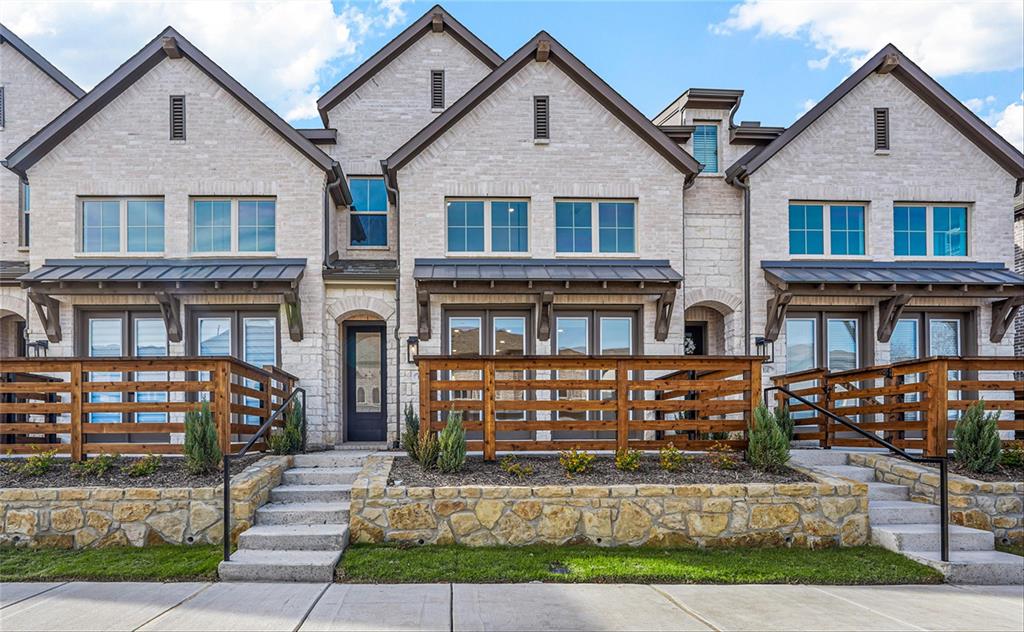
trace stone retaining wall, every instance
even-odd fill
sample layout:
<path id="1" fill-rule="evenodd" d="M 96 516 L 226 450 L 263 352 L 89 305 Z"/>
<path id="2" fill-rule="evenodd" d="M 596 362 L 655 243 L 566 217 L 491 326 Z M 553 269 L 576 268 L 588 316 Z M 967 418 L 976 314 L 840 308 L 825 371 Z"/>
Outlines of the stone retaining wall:
<path id="1" fill-rule="evenodd" d="M 950 521 L 956 524 L 990 531 L 994 533 L 997 542 L 1024 544 L 1024 482 L 986 482 L 950 474 L 948 484 L 949 491 Z M 873 468 L 876 473 L 876 480 L 910 487 L 911 500 L 939 505 L 939 474 L 937 469 L 914 464 L 903 460 L 880 454 L 850 453 L 849 463 Z"/>
<path id="2" fill-rule="evenodd" d="M 223 487 L 191 488 L 128 488 L 106 487 L 14 488 L 0 490 L 0 545 L 76 548 L 118 546 L 143 546 L 159 544 L 198 544 L 222 542 Z M 268 500 L 271 489 L 280 483 L 283 471 L 291 467 L 291 456 L 266 456 L 232 478 L 232 537 L 250 527 L 257 508 Z"/>
<path id="3" fill-rule="evenodd" d="M 456 543 L 470 546 L 584 543 L 606 546 L 657 546 L 692 547 L 745 546 L 790 546 L 811 548 L 864 545 L 868 542 L 867 485 L 804 470 L 815 482 L 784 484 L 562 486 L 517 487 L 505 486 L 422 487 L 386 486 L 394 456 L 371 456 L 353 485 L 350 522 L 352 541 L 373 543 L 391 541 L 445 544 Z"/>

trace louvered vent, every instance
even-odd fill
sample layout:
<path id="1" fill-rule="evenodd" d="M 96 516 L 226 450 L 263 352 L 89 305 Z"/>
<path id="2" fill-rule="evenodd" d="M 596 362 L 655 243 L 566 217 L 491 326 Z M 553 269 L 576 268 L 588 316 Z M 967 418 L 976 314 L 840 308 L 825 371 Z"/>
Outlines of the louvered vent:
<path id="1" fill-rule="evenodd" d="M 0 128 L 5 127 L 5 91 L 3 86 L 0 86 Z"/>
<path id="2" fill-rule="evenodd" d="M 890 150 L 889 120 L 889 112 L 887 108 L 874 108 L 874 148 L 876 151 L 881 150 Z"/>
<path id="3" fill-rule="evenodd" d="M 170 140 L 186 140 L 186 135 L 185 100 L 185 95 L 172 95 L 170 98 Z"/>
<path id="4" fill-rule="evenodd" d="M 443 109 L 445 105 L 444 90 L 444 70 L 433 70 L 431 73 L 431 109 Z"/>
<path id="5" fill-rule="evenodd" d="M 545 96 L 534 96 L 534 139 L 550 139 L 549 97 Z"/>

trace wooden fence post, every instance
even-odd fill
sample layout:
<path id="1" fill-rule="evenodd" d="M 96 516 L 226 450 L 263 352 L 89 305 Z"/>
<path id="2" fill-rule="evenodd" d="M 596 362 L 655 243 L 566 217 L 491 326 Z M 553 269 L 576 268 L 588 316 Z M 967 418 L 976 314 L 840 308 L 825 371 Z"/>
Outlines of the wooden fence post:
<path id="1" fill-rule="evenodd" d="M 493 360 L 484 361 L 482 403 L 483 411 L 483 433 L 484 437 L 483 448 L 483 460 L 492 461 L 496 459 L 496 453 L 495 390 L 495 368 Z"/>
<path id="2" fill-rule="evenodd" d="M 930 362 L 927 379 L 928 383 L 927 395 L 928 399 L 927 414 L 927 456 L 946 456 L 948 449 L 948 361 L 944 359 L 937 359 Z"/>
<path id="3" fill-rule="evenodd" d="M 821 407 L 828 411 L 832 412 L 832 385 L 829 373 L 827 369 L 823 370 L 819 379 L 822 391 L 821 400 Z M 835 423 L 828 417 L 821 414 L 824 430 L 821 448 L 830 449 L 832 444 L 833 424 Z"/>
<path id="4" fill-rule="evenodd" d="M 231 454 L 231 408 L 230 369 L 227 361 L 218 360 L 216 369 L 214 373 L 214 387 L 212 395 L 212 412 L 217 426 L 221 449 L 223 454 Z"/>
<path id="5" fill-rule="evenodd" d="M 616 419 L 617 423 L 616 428 L 616 450 L 622 453 L 628 449 L 629 431 L 629 407 L 628 402 L 629 398 L 628 383 L 628 373 L 624 368 L 624 362 L 617 359 L 615 368 L 616 384 Z"/>
<path id="6" fill-rule="evenodd" d="M 420 418 L 419 433 L 421 439 L 425 438 L 431 430 L 431 420 L 430 401 L 431 397 L 430 384 L 430 366 L 428 361 L 424 359 L 418 359 L 419 383 L 419 414 Z"/>
<path id="7" fill-rule="evenodd" d="M 70 373 L 70 421 L 71 427 L 70 436 L 72 461 L 77 462 L 81 461 L 83 456 L 82 412 L 83 396 L 82 388 L 83 386 L 81 362 L 72 362 Z"/>

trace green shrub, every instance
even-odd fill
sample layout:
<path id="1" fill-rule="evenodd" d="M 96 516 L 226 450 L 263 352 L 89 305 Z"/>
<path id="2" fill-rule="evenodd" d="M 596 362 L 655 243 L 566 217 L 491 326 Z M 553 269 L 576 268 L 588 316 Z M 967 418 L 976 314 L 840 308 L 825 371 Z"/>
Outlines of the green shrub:
<path id="1" fill-rule="evenodd" d="M 150 476 L 156 473 L 162 462 L 162 456 L 153 454 L 148 454 L 141 459 L 137 460 L 122 468 L 122 472 L 131 477 L 141 477 Z"/>
<path id="2" fill-rule="evenodd" d="M 615 468 L 621 471 L 634 472 L 640 469 L 642 454 L 639 450 L 628 449 L 617 451 L 615 458 Z"/>
<path id="3" fill-rule="evenodd" d="M 984 473 L 993 471 L 1000 462 L 1001 452 L 1001 442 L 998 432 L 998 412 L 985 414 L 983 401 L 977 401 L 967 409 L 956 424 L 953 434 L 954 446 L 954 458 L 971 472 Z"/>
<path id="4" fill-rule="evenodd" d="M 500 461 L 500 468 L 507 473 L 515 477 L 521 481 L 534 473 L 534 467 L 520 463 L 513 454 L 509 454 Z"/>
<path id="5" fill-rule="evenodd" d="M 738 465 L 738 461 L 734 451 L 730 446 L 716 441 L 708 450 L 711 462 L 716 467 L 720 469 L 731 470 L 735 469 Z"/>
<path id="6" fill-rule="evenodd" d="M 412 404 L 407 404 L 404 410 L 405 427 L 402 439 L 402 446 L 410 458 L 415 461 L 419 462 L 418 446 L 419 448 L 419 419 Z"/>
<path id="7" fill-rule="evenodd" d="M 729 432 L 712 432 L 708 433 L 701 433 L 699 437 L 703 440 L 720 441 L 724 441 L 729 439 Z"/>
<path id="8" fill-rule="evenodd" d="M 272 427 L 268 444 L 272 452 L 277 455 L 286 455 L 298 453 L 302 448 L 302 428 L 303 424 L 301 403 L 295 401 L 290 406 L 285 416 L 285 427 L 275 434 Z"/>
<path id="9" fill-rule="evenodd" d="M 417 451 L 421 468 L 426 471 L 436 468 L 439 454 L 439 446 L 436 433 L 431 430 L 419 437 Z"/>
<path id="10" fill-rule="evenodd" d="M 1011 441 L 1003 447 L 1000 462 L 1003 467 L 1017 468 L 1024 467 L 1024 441 Z"/>
<path id="11" fill-rule="evenodd" d="M 578 451 L 574 449 L 559 452 L 559 461 L 569 478 L 576 474 L 582 474 L 590 471 L 595 458 L 594 454 Z"/>
<path id="12" fill-rule="evenodd" d="M 670 444 L 659 449 L 659 465 L 662 470 L 672 472 L 680 470 L 687 461 L 686 456 L 679 450 L 675 446 Z"/>
<path id="13" fill-rule="evenodd" d="M 119 454 L 101 454 L 91 458 L 87 459 L 81 462 L 72 464 L 71 469 L 74 474 L 81 477 L 101 477 L 107 474 L 115 465 L 120 458 Z"/>
<path id="14" fill-rule="evenodd" d="M 789 442 L 778 422 L 776 417 L 762 402 L 755 410 L 755 423 L 748 430 L 747 461 L 756 468 L 766 471 L 778 471 L 784 468 L 790 457 Z"/>
<path id="15" fill-rule="evenodd" d="M 787 406 L 777 406 L 773 411 L 773 419 L 780 429 L 787 441 L 791 441 L 793 438 L 795 422 L 791 415 Z"/>
<path id="16" fill-rule="evenodd" d="M 27 476 L 42 476 L 49 472 L 56 465 L 56 459 L 57 449 L 45 451 L 37 451 L 28 457 L 21 463 L 11 467 L 15 472 Z"/>
<path id="17" fill-rule="evenodd" d="M 207 474 L 215 470 L 218 466 L 222 457 L 221 451 L 218 443 L 217 430 L 208 402 L 203 402 L 185 414 L 185 439 L 183 448 L 184 452 L 186 469 L 193 475 Z"/>
<path id="18" fill-rule="evenodd" d="M 467 447 L 461 412 L 450 411 L 448 415 L 446 425 L 439 435 L 437 465 L 439 470 L 444 473 L 454 473 L 459 471 L 465 463 Z"/>

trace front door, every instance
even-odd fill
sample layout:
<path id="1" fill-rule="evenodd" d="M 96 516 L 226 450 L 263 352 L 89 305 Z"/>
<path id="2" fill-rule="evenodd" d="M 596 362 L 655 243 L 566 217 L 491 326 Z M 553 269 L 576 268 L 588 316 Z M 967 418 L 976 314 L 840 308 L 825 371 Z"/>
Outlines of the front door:
<path id="1" fill-rule="evenodd" d="M 345 362 L 346 440 L 351 441 L 386 441 L 386 372 L 385 368 L 386 344 L 384 325 L 373 324 L 345 325 Z"/>

